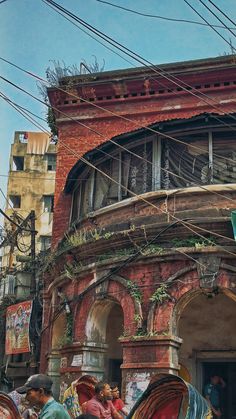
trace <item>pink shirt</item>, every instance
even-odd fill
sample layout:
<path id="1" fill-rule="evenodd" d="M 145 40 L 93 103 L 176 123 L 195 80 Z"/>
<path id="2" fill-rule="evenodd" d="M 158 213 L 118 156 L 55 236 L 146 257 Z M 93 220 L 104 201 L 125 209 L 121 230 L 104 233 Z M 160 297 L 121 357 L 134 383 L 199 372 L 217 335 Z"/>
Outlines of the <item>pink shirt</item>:
<path id="1" fill-rule="evenodd" d="M 101 402 L 94 396 L 93 398 L 89 400 L 86 404 L 85 411 L 85 413 L 93 415 L 98 416 L 99 419 L 111 419 L 113 418 L 113 414 L 116 410 L 113 405 L 111 401 L 107 401 L 103 403 Z"/>

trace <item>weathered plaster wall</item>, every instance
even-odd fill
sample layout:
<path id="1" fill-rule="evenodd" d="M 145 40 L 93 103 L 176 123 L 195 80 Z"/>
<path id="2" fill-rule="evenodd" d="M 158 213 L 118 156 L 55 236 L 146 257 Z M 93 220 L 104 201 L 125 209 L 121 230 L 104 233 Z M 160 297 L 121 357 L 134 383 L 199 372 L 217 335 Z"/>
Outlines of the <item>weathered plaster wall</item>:
<path id="1" fill-rule="evenodd" d="M 41 249 L 41 243 L 40 236 L 51 236 L 52 232 L 52 227 L 53 213 L 48 212 L 44 212 L 43 195 L 54 195 L 55 185 L 55 181 L 56 171 L 47 171 L 47 162 L 46 155 L 37 155 L 27 154 L 27 144 L 19 142 L 18 137 L 20 133 L 15 133 L 15 142 L 11 145 L 10 164 L 10 168 L 8 181 L 7 196 L 9 202 L 9 199 L 10 195 L 17 195 L 21 197 L 21 207 L 12 209 L 9 203 L 6 210 L 7 215 L 10 216 L 15 211 L 24 218 L 29 214 L 31 210 L 35 211 L 36 218 L 35 227 L 37 231 L 36 240 L 36 252 L 38 253 Z M 14 170 L 13 165 L 13 156 L 19 156 L 24 157 L 24 170 Z M 9 251 L 9 247 L 5 247 L 3 255 L 2 264 L 3 267 L 8 266 Z M 54 144 L 50 144 L 47 153 L 56 155 L 56 147 Z M 25 235 L 23 247 L 27 248 L 30 244 L 30 235 Z M 13 255 L 16 255 L 17 251 L 16 249 Z M 5 225 L 9 225 L 7 221 Z"/>
<path id="2" fill-rule="evenodd" d="M 59 91 L 53 88 L 49 90 L 50 103 L 59 111 L 56 112 L 59 135 L 57 170 L 58 178 L 56 182 L 55 197 L 55 210 L 53 232 L 53 242 L 55 246 L 69 226 L 71 195 L 65 195 L 63 191 L 66 179 L 70 170 L 80 157 L 90 150 L 111 139 L 115 136 L 145 127 L 155 122 L 179 118 L 186 118 L 213 110 L 206 102 L 177 87 L 165 79 L 160 77 L 154 89 L 151 75 L 143 75 L 141 70 L 139 75 L 127 77 L 127 71 L 116 74 L 111 74 L 103 77 L 102 73 L 99 77 L 88 79 L 87 83 L 82 79 L 74 80 L 74 84 L 70 85 L 68 91 Z M 196 63 L 194 69 L 194 62 L 186 64 L 181 67 L 181 80 L 196 86 L 196 79 L 204 92 L 209 81 L 211 88 L 207 88 L 207 94 L 221 103 L 221 111 L 226 110 L 231 101 L 235 100 L 234 72 L 230 66 L 222 65 L 210 61 L 204 65 Z M 91 98 L 95 104 L 84 102 L 78 97 Z M 66 81 L 60 87 L 67 89 Z M 223 81 L 227 81 L 230 85 L 225 86 Z M 227 60 L 232 64 L 232 57 Z M 119 116 L 126 118 L 122 120 Z M 101 77 L 102 82 L 98 83 Z"/>
<path id="3" fill-rule="evenodd" d="M 200 351 L 209 351 L 208 357 L 212 357 L 211 352 L 218 352 L 218 358 L 227 356 L 224 352 L 236 351 L 236 337 L 235 333 L 236 311 L 236 302 L 222 294 L 217 295 L 213 298 L 208 299 L 206 295 L 202 294 L 192 300 L 183 311 L 180 318 L 178 326 L 178 334 L 183 340 L 179 355 L 179 361 L 188 369 L 193 380 L 195 379 L 196 367 L 196 359 Z"/>

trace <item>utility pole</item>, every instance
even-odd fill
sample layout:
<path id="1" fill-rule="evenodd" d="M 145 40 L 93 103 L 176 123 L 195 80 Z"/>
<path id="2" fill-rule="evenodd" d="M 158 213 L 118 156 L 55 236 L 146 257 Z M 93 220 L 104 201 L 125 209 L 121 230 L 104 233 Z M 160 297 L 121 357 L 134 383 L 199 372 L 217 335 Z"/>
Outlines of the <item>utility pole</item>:
<path id="1" fill-rule="evenodd" d="M 34 297 L 37 292 L 36 275 L 36 267 L 35 262 L 36 256 L 35 241 L 36 233 L 37 233 L 35 230 L 35 212 L 36 211 L 32 210 L 29 215 L 30 220 L 31 240 L 31 254 L 32 270 L 32 274 L 30 292 L 32 297 Z"/>

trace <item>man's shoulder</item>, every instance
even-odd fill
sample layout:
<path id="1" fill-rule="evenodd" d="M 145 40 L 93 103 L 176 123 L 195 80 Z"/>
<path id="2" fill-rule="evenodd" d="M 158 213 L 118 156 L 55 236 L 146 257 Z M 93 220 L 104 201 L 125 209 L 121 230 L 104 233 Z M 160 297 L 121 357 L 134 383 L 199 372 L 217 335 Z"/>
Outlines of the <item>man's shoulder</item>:
<path id="1" fill-rule="evenodd" d="M 61 404 L 54 399 L 48 403 L 42 411 L 40 416 L 39 417 L 43 419 L 52 418 L 65 419 L 70 418 L 69 414 L 66 411 L 62 404 Z"/>
<path id="2" fill-rule="evenodd" d="M 89 405 L 95 405 L 93 404 L 98 405 L 99 405 L 99 403 L 97 399 L 93 397 L 94 398 L 92 398 L 86 402 L 87 407 Z"/>

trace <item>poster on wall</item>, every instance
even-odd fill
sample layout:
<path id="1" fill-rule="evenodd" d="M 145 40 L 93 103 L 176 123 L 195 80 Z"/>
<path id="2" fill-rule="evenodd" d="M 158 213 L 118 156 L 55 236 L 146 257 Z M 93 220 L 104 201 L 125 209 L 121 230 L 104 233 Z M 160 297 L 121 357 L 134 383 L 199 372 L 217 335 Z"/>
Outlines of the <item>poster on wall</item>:
<path id="1" fill-rule="evenodd" d="M 126 394 L 125 401 L 127 406 L 131 409 L 135 403 L 141 396 L 146 389 L 149 383 L 150 379 L 150 374 L 148 373 L 134 373 L 131 375 L 127 375 Z"/>
<path id="2" fill-rule="evenodd" d="M 8 307 L 6 313 L 6 330 L 5 353 L 8 355 L 12 354 L 16 354 L 30 352 L 29 333 L 29 329 L 30 319 L 32 307 L 32 301 L 26 301 Z"/>

